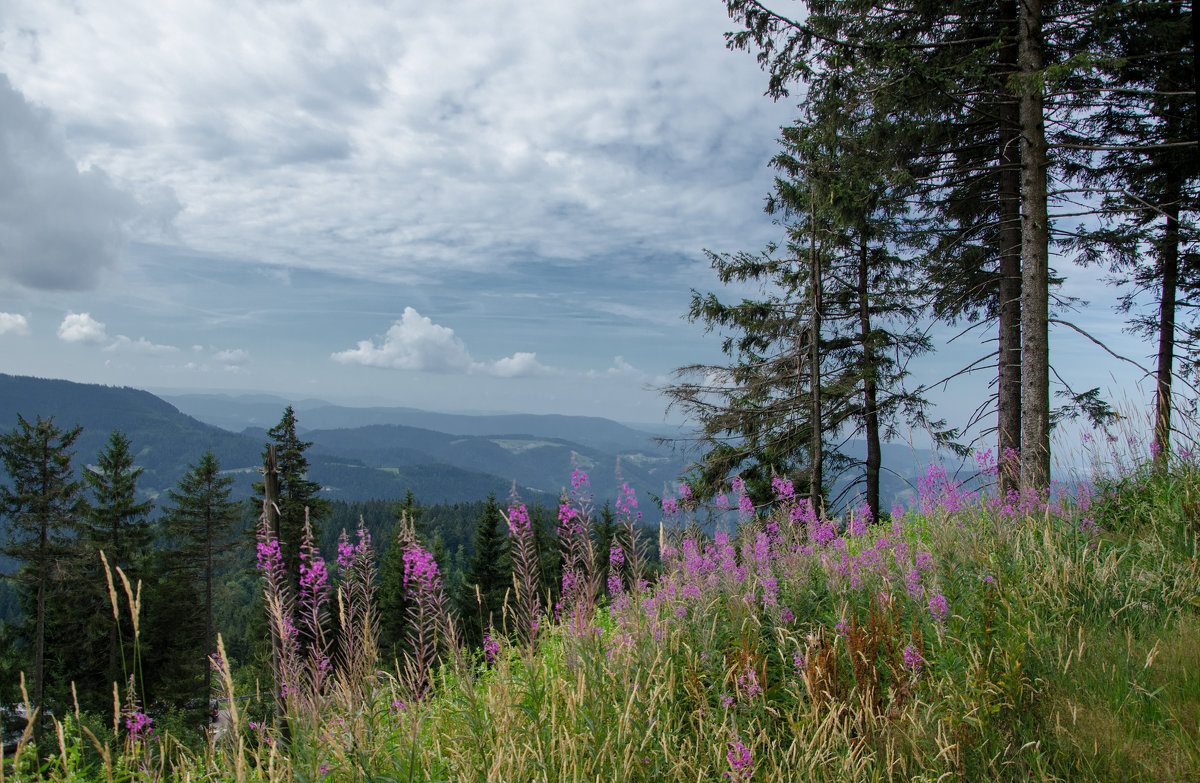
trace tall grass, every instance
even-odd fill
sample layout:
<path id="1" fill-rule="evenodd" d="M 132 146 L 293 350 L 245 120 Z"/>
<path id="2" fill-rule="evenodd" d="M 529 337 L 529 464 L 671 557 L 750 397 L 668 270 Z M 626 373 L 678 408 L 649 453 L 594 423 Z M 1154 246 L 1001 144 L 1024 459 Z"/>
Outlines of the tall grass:
<path id="1" fill-rule="evenodd" d="M 318 594 L 298 597 L 303 631 L 290 631 L 283 619 L 290 600 L 268 566 L 263 580 L 276 625 L 279 714 L 263 726 L 232 712 L 227 730 L 198 752 L 167 736 L 147 738 L 116 726 L 110 739 L 85 735 L 72 715 L 57 723 L 57 742 L 38 750 L 25 741 L 4 774 L 11 779 L 93 780 L 414 781 L 571 781 L 1183 780 L 1200 778 L 1200 472 L 1188 457 L 1156 471 L 1148 460 L 1108 474 L 1071 494 L 1001 498 L 967 491 L 936 468 L 922 481 L 920 503 L 877 522 L 856 511 L 848 520 L 819 519 L 782 479 L 770 515 L 743 514 L 736 533 L 706 536 L 677 516 L 663 535 L 664 574 L 648 585 L 630 497 L 618 504 L 624 536 L 607 556 L 618 577 L 605 586 L 592 579 L 588 508 L 582 490 L 565 498 L 559 521 L 574 540 L 563 545 L 577 571 L 556 616 L 544 614 L 526 515 L 516 500 L 507 514 L 516 557 L 507 635 L 493 628 L 487 654 L 462 650 L 436 568 L 408 526 L 401 533 L 413 614 L 410 659 L 399 672 L 380 672 L 375 658 L 370 543 L 363 532 L 339 548 L 336 584 L 326 582 L 338 620 L 321 619 Z M 222 659 L 220 680 L 227 696 L 234 697 L 234 678 Z M 335 641 L 336 655 L 320 646 L 324 631 Z"/>

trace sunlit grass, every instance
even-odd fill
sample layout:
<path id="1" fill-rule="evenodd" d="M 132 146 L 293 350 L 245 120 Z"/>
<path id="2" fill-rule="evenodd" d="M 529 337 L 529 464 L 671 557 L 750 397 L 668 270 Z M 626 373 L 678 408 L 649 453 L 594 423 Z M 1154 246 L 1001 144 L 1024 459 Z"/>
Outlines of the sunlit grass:
<path id="1" fill-rule="evenodd" d="M 773 519 L 744 519 L 736 537 L 667 536 L 666 573 L 640 591 L 629 579 L 611 595 L 594 584 L 598 608 L 586 618 L 560 606 L 561 623 L 541 614 L 533 634 L 524 615 L 542 605 L 514 594 L 494 662 L 446 646 L 454 621 L 437 614 L 434 573 L 424 584 L 430 602 L 422 621 L 437 636 L 435 664 L 427 691 L 412 666 L 387 673 L 360 660 L 339 663 L 318 689 L 274 707 L 247 705 L 261 720 L 238 714 L 222 736 L 203 741 L 132 737 L 123 723 L 106 729 L 88 716 L 63 716 L 40 751 L 26 741 L 3 771 L 7 779 L 93 780 L 402 781 L 562 781 L 1187 780 L 1200 776 L 1200 473 L 1191 459 L 1176 459 L 1167 474 L 1144 463 L 1096 479 L 1088 491 L 1015 511 L 940 478 L 929 485 L 925 505 L 820 545 L 796 500 L 782 496 Z M 224 695 L 235 696 L 232 673 L 221 668 Z"/>

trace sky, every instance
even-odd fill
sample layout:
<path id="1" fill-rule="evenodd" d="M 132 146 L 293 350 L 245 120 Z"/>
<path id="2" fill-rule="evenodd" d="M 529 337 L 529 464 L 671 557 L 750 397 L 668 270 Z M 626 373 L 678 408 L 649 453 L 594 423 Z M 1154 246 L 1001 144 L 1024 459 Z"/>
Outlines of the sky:
<path id="1" fill-rule="evenodd" d="M 796 103 L 765 98 L 766 78 L 750 54 L 726 50 L 723 34 L 732 28 L 721 0 L 579 3 L 556 0 L 310 0 L 253 2 L 0 0 L 0 372 L 165 390 L 264 391 L 288 397 L 457 411 L 505 411 L 597 415 L 628 422 L 664 422 L 665 399 L 657 391 L 680 365 L 720 360 L 719 339 L 684 319 L 692 289 L 721 291 L 704 251 L 757 251 L 782 234 L 763 208 L 779 128 L 796 115 Z M 1053 360 L 1073 385 L 1138 399 L 1137 375 L 1071 332 L 1052 335 Z M 1149 347 L 1123 334 L 1102 274 L 1060 262 L 1070 293 L 1091 301 L 1072 320 L 1146 366 Z M 981 353 L 979 331 L 945 344 L 957 330 L 937 328 L 938 353 L 912 369 L 922 383 L 949 374 Z M 964 419 L 987 391 L 987 372 L 931 393 L 951 423 Z"/>

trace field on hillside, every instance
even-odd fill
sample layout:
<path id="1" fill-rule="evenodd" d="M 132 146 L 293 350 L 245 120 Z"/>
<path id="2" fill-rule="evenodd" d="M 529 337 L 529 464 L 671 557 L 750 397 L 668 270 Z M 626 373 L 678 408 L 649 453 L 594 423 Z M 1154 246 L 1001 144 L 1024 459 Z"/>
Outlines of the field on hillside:
<path id="1" fill-rule="evenodd" d="M 743 514 L 736 530 L 706 538 L 689 521 L 695 507 L 686 490 L 669 504 L 662 528 L 663 574 L 650 575 L 636 541 L 626 536 L 608 555 L 614 577 L 590 590 L 587 477 L 574 476 L 572 496 L 560 512 L 565 597 L 550 608 L 526 588 L 536 565 L 522 558 L 528 530 L 518 503 L 508 509 L 516 579 L 505 617 L 474 653 L 461 649 L 436 565 L 413 534 L 403 543 L 415 636 L 408 664 L 390 670 L 373 654 L 370 541 L 345 541 L 335 565 L 310 561 L 296 597 L 274 577 L 278 552 L 267 535 L 258 544 L 265 589 L 275 611 L 278 701 L 215 660 L 226 705 L 218 737 L 173 736 L 146 724 L 137 704 L 120 705 L 111 720 L 59 714 L 37 749 L 28 734 L 3 766 L 4 779 L 72 781 L 177 780 L 296 781 L 567 781 L 1186 780 L 1200 776 L 1200 468 L 1188 452 L 1168 465 L 1115 456 L 1105 471 L 1071 495 L 997 497 L 968 491 L 934 467 L 921 482 L 919 503 L 877 522 L 856 511 L 839 520 L 822 519 L 780 479 L 770 515 Z M 636 530 L 633 496 L 621 496 L 618 506 L 626 531 Z M 985 478 L 996 466 L 986 453 L 978 461 Z"/>

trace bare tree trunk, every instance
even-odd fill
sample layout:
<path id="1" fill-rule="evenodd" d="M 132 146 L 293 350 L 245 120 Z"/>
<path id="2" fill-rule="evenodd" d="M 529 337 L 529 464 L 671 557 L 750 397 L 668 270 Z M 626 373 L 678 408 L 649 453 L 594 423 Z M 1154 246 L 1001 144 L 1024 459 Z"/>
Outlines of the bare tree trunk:
<path id="1" fill-rule="evenodd" d="M 1020 120 L 1023 141 L 1021 149 L 1022 193 L 1022 447 L 1022 487 L 1037 491 L 1048 489 L 1050 480 L 1050 423 L 1048 326 L 1048 263 L 1049 237 L 1047 195 L 1048 155 L 1044 123 L 1042 32 L 1042 0 L 1022 0 L 1019 4 L 1019 76 L 1021 85 Z"/>
<path id="2" fill-rule="evenodd" d="M 862 353 L 864 426 L 867 448 L 865 471 L 867 503 L 874 521 L 879 519 L 880 509 L 879 491 L 881 462 L 880 430 L 877 403 L 877 385 L 875 352 L 872 344 L 869 293 L 869 274 L 868 251 L 866 240 L 860 235 L 858 282 L 860 341 Z"/>
<path id="3" fill-rule="evenodd" d="M 810 383 L 810 480 L 809 495 L 813 510 L 820 515 L 824 510 L 823 479 L 823 429 L 821 405 L 820 338 L 821 331 L 822 285 L 821 269 L 817 254 L 815 207 L 815 194 L 812 193 L 810 207 L 810 247 L 809 270 L 810 300 L 810 339 L 809 343 Z"/>
<path id="4" fill-rule="evenodd" d="M 1021 406 L 1022 384 L 1021 349 L 1021 174 L 1020 151 L 1020 102 L 1016 96 L 1004 92 L 999 95 L 998 204 L 999 287 L 998 298 L 997 420 L 999 473 L 999 491 L 1002 498 L 1020 486 L 1020 459 L 1006 459 L 1006 455 L 1019 455 L 1021 447 Z M 1017 3 L 1013 0 L 1001 2 L 1002 23 L 1010 38 L 1001 50 L 999 62 L 1002 78 L 1016 71 L 1018 61 L 1017 28 Z"/>
<path id="5" fill-rule="evenodd" d="M 1159 318 L 1159 340 L 1157 356 L 1154 442 L 1158 447 L 1157 465 L 1165 469 L 1170 449 L 1173 367 L 1179 262 L 1179 218 L 1182 186 L 1178 167 L 1168 167 L 1163 197 L 1166 222 L 1159 250 L 1161 269 L 1161 287 Z M 1170 117 L 1178 117 L 1178 107 L 1168 113 Z M 1168 139 L 1174 138 L 1175 134 L 1168 130 Z"/>

